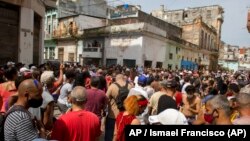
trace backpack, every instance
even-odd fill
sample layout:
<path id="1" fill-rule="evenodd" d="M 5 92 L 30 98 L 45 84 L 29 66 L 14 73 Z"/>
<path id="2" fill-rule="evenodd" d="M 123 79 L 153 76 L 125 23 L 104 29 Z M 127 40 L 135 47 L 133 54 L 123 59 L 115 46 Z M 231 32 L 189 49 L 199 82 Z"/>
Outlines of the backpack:
<path id="1" fill-rule="evenodd" d="M 4 124 L 6 119 L 8 115 L 12 113 L 12 112 L 19 111 L 28 112 L 21 106 L 14 106 L 5 113 L 0 113 L 0 141 L 4 141 Z"/>
<path id="2" fill-rule="evenodd" d="M 126 98 L 128 95 L 129 91 L 128 87 L 128 83 L 126 81 L 126 85 L 122 87 L 117 83 L 113 83 L 119 88 L 117 98 L 116 96 L 115 102 L 117 106 L 117 107 L 120 111 L 124 111 L 125 110 L 124 107 L 123 103 Z"/>

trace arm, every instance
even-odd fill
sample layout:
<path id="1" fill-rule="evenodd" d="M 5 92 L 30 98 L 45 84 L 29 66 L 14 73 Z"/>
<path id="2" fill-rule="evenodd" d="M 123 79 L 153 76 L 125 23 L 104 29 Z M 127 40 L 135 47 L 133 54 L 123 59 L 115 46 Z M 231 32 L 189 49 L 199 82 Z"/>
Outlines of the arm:
<path id="1" fill-rule="evenodd" d="M 131 125 L 140 125 L 140 122 L 136 117 L 133 121 L 132 119 Z"/>
<path id="2" fill-rule="evenodd" d="M 151 115 L 152 115 L 152 107 L 150 106 L 148 106 L 148 114 Z"/>
<path id="3" fill-rule="evenodd" d="M 43 114 L 43 122 L 45 126 L 45 127 L 47 130 L 51 130 L 53 126 L 53 120 L 54 106 L 54 102 L 53 101 L 49 103 L 46 107 L 46 109 Z"/>
<path id="4" fill-rule="evenodd" d="M 107 95 L 108 99 L 111 99 L 112 95 L 110 94 L 112 94 L 113 84 L 111 84 L 108 88 L 107 92 L 106 93 L 106 97 Z"/>
<path id="5" fill-rule="evenodd" d="M 104 99 L 102 107 L 102 117 L 105 117 L 106 115 L 106 109 L 108 105 L 108 98 L 105 94 L 104 92 Z"/>
<path id="6" fill-rule="evenodd" d="M 194 113 L 197 114 L 198 114 L 201 108 L 201 100 L 199 98 L 196 103 L 196 109 L 194 109 L 190 106 L 189 110 Z"/>
<path id="7" fill-rule="evenodd" d="M 197 119 L 191 123 L 193 124 L 191 125 L 199 125 L 206 124 L 206 122 L 204 118 L 204 113 L 203 109 L 200 109 L 198 115 L 197 114 Z"/>
<path id="8" fill-rule="evenodd" d="M 63 82 L 63 73 L 64 65 L 62 63 L 60 66 L 60 72 L 58 80 L 55 82 L 56 86 L 58 86 L 62 84 Z"/>
<path id="9" fill-rule="evenodd" d="M 154 114 L 152 113 L 154 102 L 153 98 L 154 100 L 154 96 L 153 94 L 149 100 L 148 109 L 148 114 L 150 115 Z"/>

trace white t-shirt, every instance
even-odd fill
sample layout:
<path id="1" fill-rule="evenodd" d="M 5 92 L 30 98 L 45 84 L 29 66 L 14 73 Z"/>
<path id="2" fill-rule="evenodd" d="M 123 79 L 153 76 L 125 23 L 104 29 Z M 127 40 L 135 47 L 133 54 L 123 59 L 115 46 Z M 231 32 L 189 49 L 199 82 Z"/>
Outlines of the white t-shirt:
<path id="1" fill-rule="evenodd" d="M 30 113 L 34 116 L 39 120 L 41 120 L 41 115 L 42 117 L 41 113 L 41 109 L 45 109 L 50 102 L 54 101 L 53 97 L 52 96 L 49 92 L 49 91 L 44 88 L 42 95 L 43 101 L 42 105 L 40 107 L 36 108 L 30 108 L 28 109 Z"/>
<path id="2" fill-rule="evenodd" d="M 60 95 L 58 99 L 58 102 L 62 104 L 66 105 L 67 99 L 67 98 L 69 94 L 72 90 L 72 86 L 73 88 L 72 84 L 68 83 L 65 83 L 62 87 L 60 91 Z"/>

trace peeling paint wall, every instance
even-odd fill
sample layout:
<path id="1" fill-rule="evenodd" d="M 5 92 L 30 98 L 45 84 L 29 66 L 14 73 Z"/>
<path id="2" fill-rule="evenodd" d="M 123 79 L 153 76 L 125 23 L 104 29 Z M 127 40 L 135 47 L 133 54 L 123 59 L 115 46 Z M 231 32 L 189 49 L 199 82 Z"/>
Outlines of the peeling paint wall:
<path id="1" fill-rule="evenodd" d="M 141 65 L 142 63 L 142 44 L 143 38 L 140 36 L 117 36 L 113 37 L 107 38 L 105 40 L 105 54 L 106 54 L 105 58 L 108 59 L 117 59 L 117 63 L 121 65 L 123 65 L 123 59 L 129 59 L 136 60 L 136 64 Z"/>

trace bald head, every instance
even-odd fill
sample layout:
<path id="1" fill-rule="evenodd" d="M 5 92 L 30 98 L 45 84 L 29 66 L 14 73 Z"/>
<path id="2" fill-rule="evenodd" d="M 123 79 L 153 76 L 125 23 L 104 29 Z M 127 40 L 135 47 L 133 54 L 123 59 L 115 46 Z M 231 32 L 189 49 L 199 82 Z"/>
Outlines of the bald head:
<path id="1" fill-rule="evenodd" d="M 70 95 L 71 100 L 72 104 L 76 104 L 76 105 L 80 106 L 86 102 L 87 100 L 87 96 L 86 89 L 84 87 L 80 86 L 76 86 L 72 91 Z"/>
<path id="2" fill-rule="evenodd" d="M 41 106 L 43 102 L 42 93 L 43 91 L 41 83 L 35 79 L 29 79 L 22 81 L 18 88 L 18 99 L 16 103 L 17 105 L 21 105 L 25 107 L 27 109 L 31 107 L 33 108 L 37 108 Z"/>
<path id="3" fill-rule="evenodd" d="M 30 93 L 30 95 L 36 96 L 36 94 L 42 95 L 41 94 L 42 90 L 42 86 L 40 82 L 34 79 L 26 79 L 28 80 L 24 80 L 23 83 L 22 81 L 18 88 L 18 92 L 19 96 L 25 96 L 25 94 Z"/>

